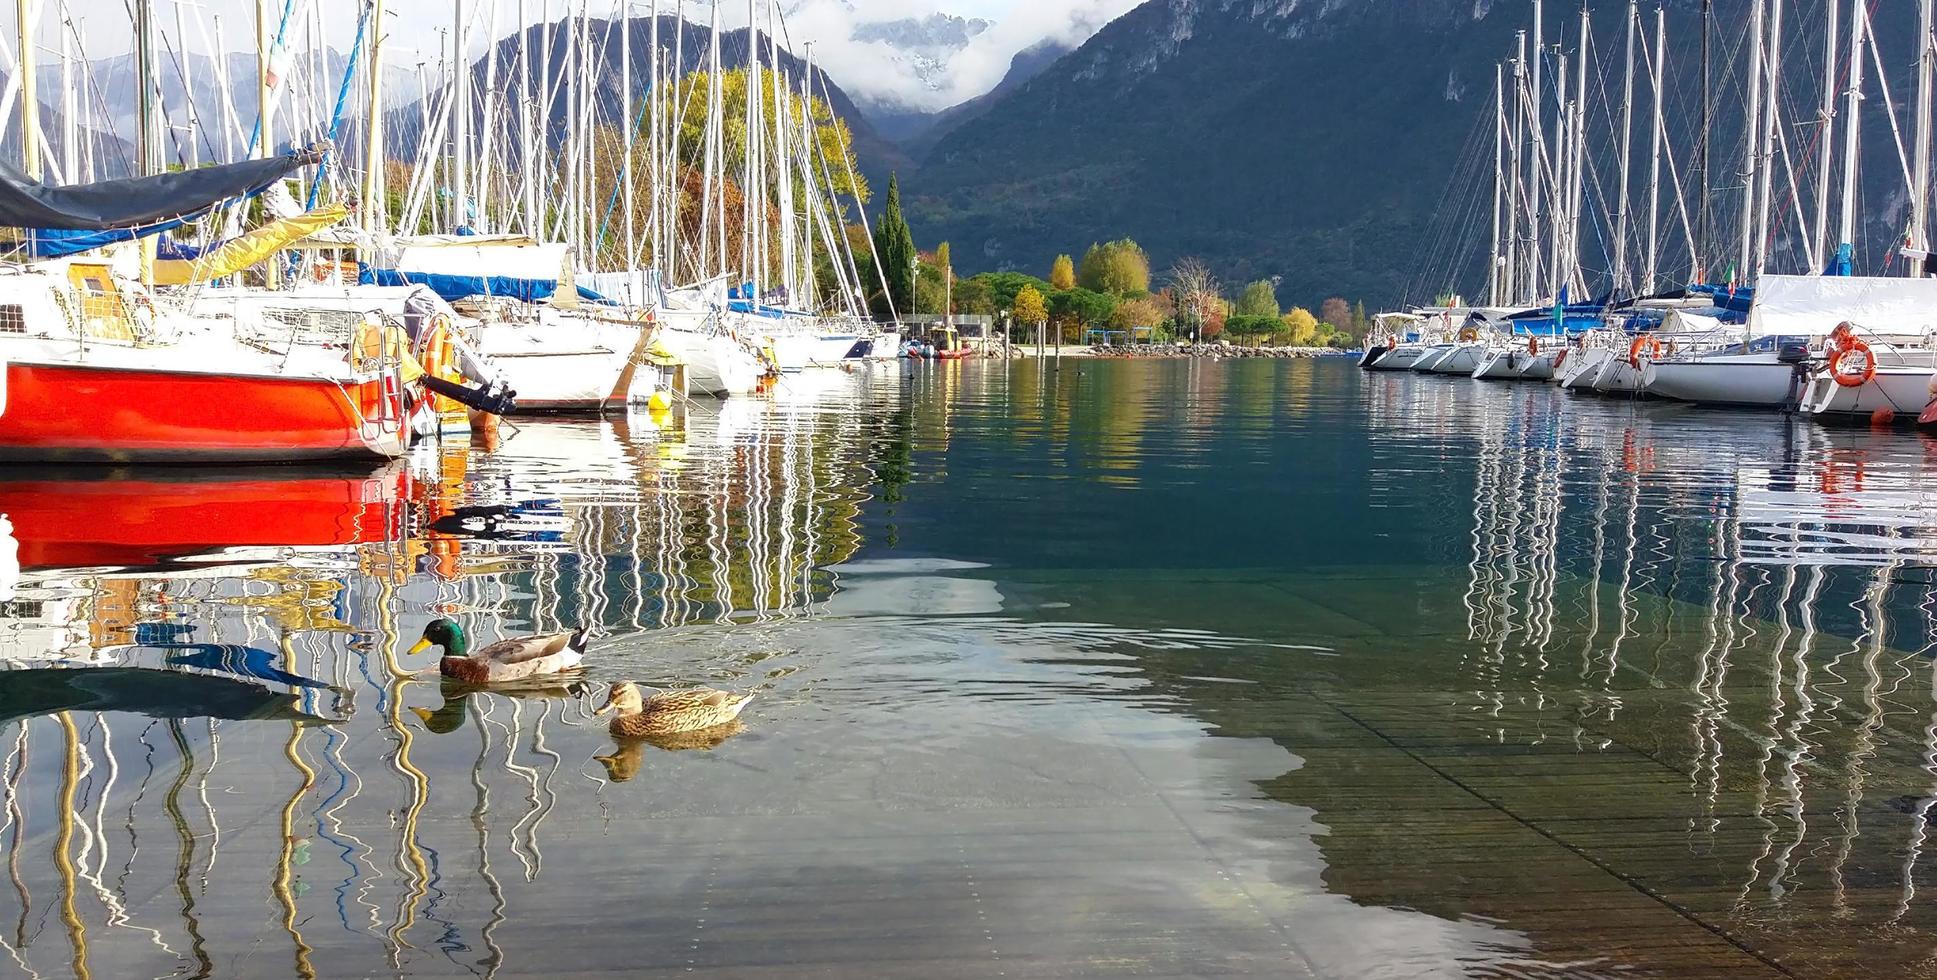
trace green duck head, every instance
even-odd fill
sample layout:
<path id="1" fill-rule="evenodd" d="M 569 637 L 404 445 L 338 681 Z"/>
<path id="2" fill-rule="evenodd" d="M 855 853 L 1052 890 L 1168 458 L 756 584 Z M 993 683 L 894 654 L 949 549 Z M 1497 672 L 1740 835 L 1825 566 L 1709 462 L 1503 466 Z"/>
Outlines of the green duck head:
<path id="1" fill-rule="evenodd" d="M 438 618 L 428 624 L 421 638 L 409 650 L 409 655 L 416 655 L 433 646 L 441 648 L 445 656 L 461 658 L 468 654 L 468 639 L 461 626 L 456 622 L 448 618 Z"/>

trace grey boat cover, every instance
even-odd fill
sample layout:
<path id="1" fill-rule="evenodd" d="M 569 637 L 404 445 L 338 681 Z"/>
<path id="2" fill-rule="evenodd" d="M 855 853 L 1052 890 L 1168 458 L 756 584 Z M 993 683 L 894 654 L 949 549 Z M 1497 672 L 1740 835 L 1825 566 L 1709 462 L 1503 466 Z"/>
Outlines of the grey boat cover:
<path id="1" fill-rule="evenodd" d="M 220 201 L 256 192 L 298 168 L 321 162 L 322 148 L 312 147 L 274 157 L 136 178 L 117 179 L 59 187 L 30 179 L 11 163 L 0 161 L 0 227 L 53 230 L 100 231 L 136 228 L 197 213 Z"/>

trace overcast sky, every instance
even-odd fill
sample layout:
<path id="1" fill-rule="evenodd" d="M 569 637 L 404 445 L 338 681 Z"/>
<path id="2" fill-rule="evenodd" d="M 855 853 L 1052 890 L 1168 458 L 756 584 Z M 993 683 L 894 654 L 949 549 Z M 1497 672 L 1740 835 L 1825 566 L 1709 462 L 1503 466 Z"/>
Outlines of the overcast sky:
<path id="1" fill-rule="evenodd" d="M 1014 53 L 1049 37 L 1074 46 L 1141 0 L 785 0 L 790 37 L 816 42 L 817 55 L 837 81 L 852 92 L 938 109 L 982 93 L 999 81 Z M 937 11 L 996 23 L 950 63 L 944 88 L 938 92 L 923 85 L 909 65 L 893 63 L 880 46 L 853 41 L 850 34 L 856 24 L 920 16 Z M 56 14 L 64 3 L 76 22 L 88 58 L 127 52 L 132 33 L 122 0 L 41 0 L 43 22 L 38 35 L 47 51 L 57 45 Z M 442 34 L 452 25 L 452 0 L 386 0 L 390 59 L 405 64 L 436 60 Z M 218 14 L 226 47 L 235 51 L 252 47 L 256 0 L 181 0 L 181 15 L 190 51 L 207 51 L 212 45 Z M 325 33 L 337 48 L 348 48 L 360 5 L 349 0 L 294 0 L 295 21 L 307 26 L 322 9 Z M 473 54 L 483 50 L 487 37 L 502 37 L 516 28 L 519 0 L 468 0 L 477 25 L 468 46 Z M 578 7 L 578 0 L 523 0 L 528 19 L 555 19 Z M 162 34 L 175 37 L 178 0 L 153 0 Z M 730 27 L 745 24 L 746 0 L 723 0 L 720 19 Z M 704 24 L 711 14 L 708 0 L 686 0 L 687 18 Z M 628 0 L 588 0 L 592 16 L 611 16 Z M 649 0 L 629 0 L 633 16 L 644 16 L 650 8 Z M 287 0 L 265 0 L 273 18 L 279 20 Z M 671 13 L 677 0 L 659 0 L 661 12 Z"/>

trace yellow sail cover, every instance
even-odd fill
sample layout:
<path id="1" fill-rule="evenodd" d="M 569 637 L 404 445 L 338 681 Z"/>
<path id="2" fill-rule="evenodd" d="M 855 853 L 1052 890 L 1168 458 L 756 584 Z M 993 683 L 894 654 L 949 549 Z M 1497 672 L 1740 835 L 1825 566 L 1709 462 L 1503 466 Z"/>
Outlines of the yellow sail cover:
<path id="1" fill-rule="evenodd" d="M 347 206 L 331 205 L 263 226 L 212 248 L 195 260 L 157 260 L 154 264 L 154 282 L 159 285 L 180 285 L 204 282 L 227 276 L 261 262 L 289 244 L 342 221 L 348 214 Z"/>

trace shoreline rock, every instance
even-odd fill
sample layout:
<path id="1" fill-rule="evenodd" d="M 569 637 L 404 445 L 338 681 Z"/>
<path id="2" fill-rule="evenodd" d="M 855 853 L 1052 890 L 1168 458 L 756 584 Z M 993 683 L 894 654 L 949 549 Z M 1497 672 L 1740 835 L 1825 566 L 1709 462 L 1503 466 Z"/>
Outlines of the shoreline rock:
<path id="1" fill-rule="evenodd" d="M 1184 358 L 1214 360 L 1237 358 L 1260 358 L 1297 359 L 1312 358 L 1336 352 L 1329 348 L 1295 347 L 1260 347 L 1230 346 L 1215 344 L 1144 344 L 1121 346 L 1095 346 L 1088 349 L 1090 356 L 1122 358 Z"/>

